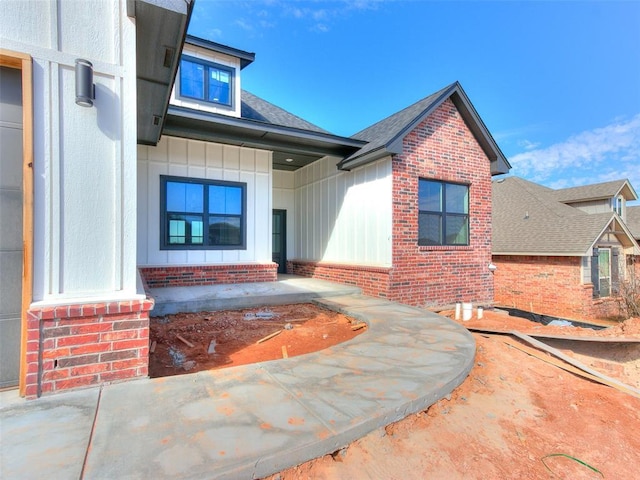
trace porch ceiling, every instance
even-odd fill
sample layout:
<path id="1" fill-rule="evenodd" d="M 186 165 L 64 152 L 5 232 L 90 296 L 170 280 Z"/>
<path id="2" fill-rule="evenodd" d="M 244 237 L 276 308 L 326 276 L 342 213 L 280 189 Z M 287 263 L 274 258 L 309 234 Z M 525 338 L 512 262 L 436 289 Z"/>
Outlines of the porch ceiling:
<path id="1" fill-rule="evenodd" d="M 163 132 L 167 135 L 232 145 L 269 150 L 273 152 L 273 169 L 294 171 L 325 156 L 334 156 L 342 159 L 361 148 L 366 142 L 324 133 L 286 127 L 248 119 L 196 111 L 171 105 L 168 110 Z"/>

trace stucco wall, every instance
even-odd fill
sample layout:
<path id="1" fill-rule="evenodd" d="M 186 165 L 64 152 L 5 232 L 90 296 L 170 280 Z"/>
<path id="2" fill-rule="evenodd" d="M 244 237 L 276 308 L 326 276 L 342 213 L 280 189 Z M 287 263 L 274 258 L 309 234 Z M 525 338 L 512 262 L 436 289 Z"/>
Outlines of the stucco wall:
<path id="1" fill-rule="evenodd" d="M 391 263 L 391 160 L 384 159 L 349 172 L 337 171 L 336 164 L 339 159 L 326 157 L 295 172 L 296 227 L 295 250 L 295 259 L 300 260 L 388 267 Z"/>
<path id="2" fill-rule="evenodd" d="M 136 119 L 135 98 L 135 23 L 126 14 L 126 2 L 110 0 L 76 1 L 23 1 L 3 0 L 0 4 L 0 42 L 4 48 L 33 56 L 34 135 L 34 230 L 33 298 L 41 303 L 81 301 L 87 298 L 111 299 L 136 298 L 135 241 L 135 203 L 127 200 L 135 197 Z M 84 108 L 75 104 L 75 85 L 74 66 L 76 57 L 93 62 L 96 99 L 94 108 Z"/>
<path id="3" fill-rule="evenodd" d="M 138 198 L 137 257 L 139 266 L 191 265 L 253 263 L 271 263 L 272 188 L 271 167 L 271 152 L 172 137 L 163 136 L 157 147 L 138 146 Z M 245 250 L 160 250 L 160 175 L 165 175 L 234 181 L 246 183 L 247 207 L 247 241 Z"/>

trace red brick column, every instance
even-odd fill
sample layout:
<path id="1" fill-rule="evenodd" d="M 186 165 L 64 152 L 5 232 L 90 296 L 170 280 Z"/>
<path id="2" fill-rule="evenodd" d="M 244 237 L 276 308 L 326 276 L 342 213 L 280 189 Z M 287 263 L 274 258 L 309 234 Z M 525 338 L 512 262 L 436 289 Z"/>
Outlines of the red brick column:
<path id="1" fill-rule="evenodd" d="M 153 306 L 153 300 L 145 300 L 102 303 L 61 305 L 53 307 L 34 308 L 28 311 L 25 396 L 31 398 L 64 390 L 147 376 L 148 372 L 149 326 L 149 312 Z"/>

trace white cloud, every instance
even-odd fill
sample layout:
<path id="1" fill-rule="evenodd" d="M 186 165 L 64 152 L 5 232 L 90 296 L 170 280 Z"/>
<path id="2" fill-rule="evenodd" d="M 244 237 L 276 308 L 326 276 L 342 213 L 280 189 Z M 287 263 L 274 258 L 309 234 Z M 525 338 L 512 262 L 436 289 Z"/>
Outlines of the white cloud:
<path id="1" fill-rule="evenodd" d="M 540 142 L 532 142 L 528 140 L 524 139 L 526 140 L 522 140 L 518 141 L 518 145 L 526 150 L 532 150 L 536 148 L 540 145 Z"/>
<path id="2" fill-rule="evenodd" d="M 553 188 L 561 188 L 609 181 L 624 178 L 628 178 L 636 190 L 640 190 L 640 113 L 630 118 L 617 120 L 606 126 L 571 136 L 566 141 L 543 148 L 528 149 L 531 143 L 525 140 L 518 144 L 527 151 L 511 156 L 509 160 L 513 168 L 511 173 Z"/>

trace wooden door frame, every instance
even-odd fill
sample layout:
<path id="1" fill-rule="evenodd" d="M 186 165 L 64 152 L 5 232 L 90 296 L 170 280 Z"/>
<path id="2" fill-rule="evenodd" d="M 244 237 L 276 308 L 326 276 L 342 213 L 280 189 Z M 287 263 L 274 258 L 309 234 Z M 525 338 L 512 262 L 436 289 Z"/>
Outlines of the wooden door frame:
<path id="1" fill-rule="evenodd" d="M 0 48 L 0 66 L 21 70 L 22 86 L 23 171 L 23 262 L 21 312 L 21 335 L 19 385 L 19 392 L 21 396 L 25 395 L 26 378 L 27 326 L 27 312 L 30 307 L 32 296 L 33 258 L 33 80 L 32 59 L 29 55 Z"/>

